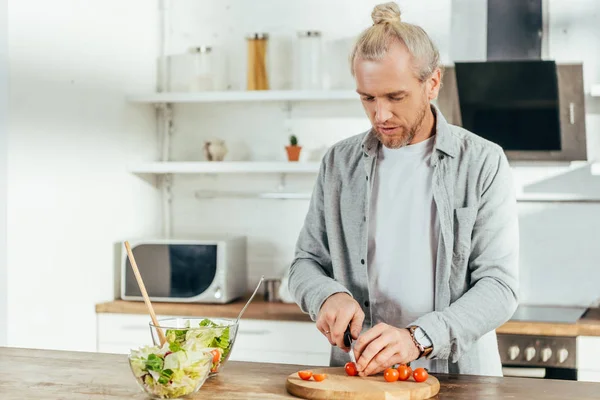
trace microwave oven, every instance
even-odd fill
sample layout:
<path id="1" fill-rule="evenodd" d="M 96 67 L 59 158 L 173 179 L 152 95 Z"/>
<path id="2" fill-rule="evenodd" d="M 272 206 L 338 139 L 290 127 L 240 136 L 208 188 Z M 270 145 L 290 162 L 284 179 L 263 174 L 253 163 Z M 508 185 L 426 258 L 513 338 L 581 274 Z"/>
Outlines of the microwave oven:
<path id="1" fill-rule="evenodd" d="M 209 238 L 183 239 L 147 239 L 129 240 L 131 249 L 150 300 L 157 302 L 222 303 L 228 303 L 245 295 L 247 288 L 247 266 L 246 253 L 247 241 L 245 236 L 230 236 L 214 237 Z M 129 260 L 124 244 L 121 244 L 120 277 L 121 300 L 144 301 Z"/>

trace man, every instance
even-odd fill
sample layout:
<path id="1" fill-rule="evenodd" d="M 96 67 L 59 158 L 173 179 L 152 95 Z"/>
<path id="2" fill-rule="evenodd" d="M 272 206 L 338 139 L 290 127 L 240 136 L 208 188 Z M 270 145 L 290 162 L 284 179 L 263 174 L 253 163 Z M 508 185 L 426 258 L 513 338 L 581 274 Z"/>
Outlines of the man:
<path id="1" fill-rule="evenodd" d="M 429 103 L 438 96 L 442 76 L 437 49 L 422 28 L 400 21 L 400 12 L 395 2 L 376 6 L 372 15 L 374 24 L 360 35 L 351 56 L 351 67 L 364 108 L 373 126 L 369 131 L 333 145 L 324 157 L 304 225 L 298 239 L 295 258 L 290 268 L 289 288 L 302 310 L 308 313 L 333 346 L 331 364 L 337 366 L 350 360 L 348 352 L 353 350 L 360 376 L 375 374 L 395 364 L 411 362 L 412 367 L 425 366 L 429 371 L 501 376 L 501 367 L 495 329 L 510 318 L 517 306 L 518 264 L 518 226 L 516 204 L 508 161 L 500 147 L 459 127 L 449 125 L 437 108 Z M 348 326 L 355 341 L 352 350 L 344 345 L 343 335 Z"/>

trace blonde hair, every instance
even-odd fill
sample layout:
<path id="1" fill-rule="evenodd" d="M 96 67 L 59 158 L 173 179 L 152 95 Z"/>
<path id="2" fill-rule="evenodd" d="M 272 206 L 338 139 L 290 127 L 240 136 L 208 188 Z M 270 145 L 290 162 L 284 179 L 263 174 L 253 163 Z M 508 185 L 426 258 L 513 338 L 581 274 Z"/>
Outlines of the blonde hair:
<path id="1" fill-rule="evenodd" d="M 354 61 L 357 57 L 363 59 L 371 61 L 377 61 L 383 59 L 393 41 L 399 41 L 406 46 L 413 59 L 417 78 L 422 82 L 428 79 L 438 67 L 441 71 L 439 51 L 426 32 L 419 26 L 400 21 L 401 11 L 395 2 L 376 5 L 371 14 L 374 25 L 366 29 L 358 37 L 350 56 L 351 73 L 354 77 Z"/>

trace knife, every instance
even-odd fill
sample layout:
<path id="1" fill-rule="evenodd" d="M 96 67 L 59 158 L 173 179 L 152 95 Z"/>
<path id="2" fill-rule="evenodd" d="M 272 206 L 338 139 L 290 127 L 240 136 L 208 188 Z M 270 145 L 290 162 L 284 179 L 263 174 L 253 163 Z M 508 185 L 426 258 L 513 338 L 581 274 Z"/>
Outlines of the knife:
<path id="1" fill-rule="evenodd" d="M 353 342 L 352 337 L 350 331 L 350 326 L 348 326 L 344 334 L 344 344 L 345 346 L 350 348 L 349 354 L 350 356 L 351 361 L 355 363 L 356 365 L 356 360 L 353 351 Z"/>

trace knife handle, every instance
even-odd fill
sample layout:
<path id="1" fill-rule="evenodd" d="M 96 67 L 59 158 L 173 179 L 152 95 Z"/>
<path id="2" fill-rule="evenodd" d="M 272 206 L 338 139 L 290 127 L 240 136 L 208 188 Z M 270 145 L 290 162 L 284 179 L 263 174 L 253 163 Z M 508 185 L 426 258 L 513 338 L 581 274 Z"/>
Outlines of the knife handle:
<path id="1" fill-rule="evenodd" d="M 350 331 L 350 326 L 348 326 L 345 331 L 344 336 L 344 345 L 349 348 L 351 347 L 352 339 L 352 337 Z"/>

